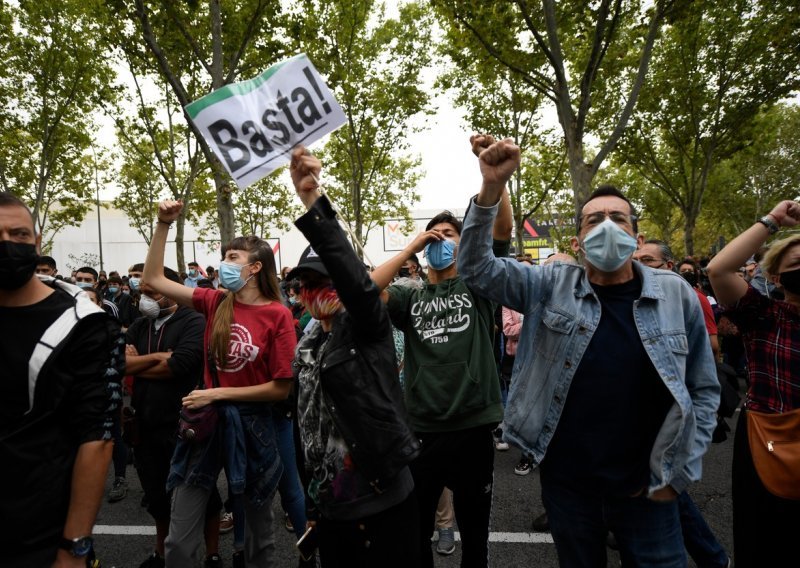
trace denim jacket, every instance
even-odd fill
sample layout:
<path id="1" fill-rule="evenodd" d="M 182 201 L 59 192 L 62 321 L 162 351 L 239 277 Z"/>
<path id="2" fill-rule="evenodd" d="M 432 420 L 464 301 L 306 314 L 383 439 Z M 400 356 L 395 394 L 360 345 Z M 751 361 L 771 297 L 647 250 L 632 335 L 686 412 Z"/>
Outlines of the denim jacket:
<path id="1" fill-rule="evenodd" d="M 224 467 L 231 495 L 245 495 L 256 507 L 273 499 L 283 468 L 277 449 L 275 428 L 269 406 L 263 403 L 218 404 L 220 420 L 214 433 L 203 446 L 180 440 L 173 455 L 167 486 L 168 492 L 182 483 L 198 486 L 209 490 L 216 484 L 220 469 Z"/>
<path id="2" fill-rule="evenodd" d="M 533 456 L 537 464 L 543 460 L 557 425 L 575 372 L 600 320 L 601 307 L 582 266 L 561 263 L 531 267 L 506 258 L 495 258 L 491 251 L 493 219 L 498 206 L 484 208 L 473 203 L 465 222 L 459 249 L 459 274 L 477 293 L 523 314 L 524 318 L 505 418 L 505 438 Z M 701 458 L 707 449 L 716 422 L 715 414 L 718 407 L 720 388 L 700 305 L 695 293 L 681 277 L 671 272 L 651 269 L 634 261 L 633 265 L 642 283 L 641 297 L 633 304 L 634 319 L 645 350 L 674 400 L 658 433 L 650 457 L 649 494 L 669 484 L 678 494 L 702 476 Z"/>

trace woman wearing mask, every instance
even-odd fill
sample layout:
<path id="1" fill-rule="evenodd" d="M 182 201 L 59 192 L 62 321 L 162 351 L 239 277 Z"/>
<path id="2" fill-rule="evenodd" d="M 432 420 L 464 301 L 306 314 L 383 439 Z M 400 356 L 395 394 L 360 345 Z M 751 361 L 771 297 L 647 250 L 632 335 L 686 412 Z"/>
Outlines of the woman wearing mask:
<path id="1" fill-rule="evenodd" d="M 289 281 L 287 288 L 288 295 L 287 300 L 295 322 L 297 327 L 298 339 L 302 336 L 306 327 L 312 318 L 311 314 L 307 310 L 304 305 L 300 293 L 300 284 L 298 280 Z"/>
<path id="2" fill-rule="evenodd" d="M 309 212 L 295 222 L 310 244 L 288 277 L 300 279 L 304 305 L 318 321 L 299 342 L 295 364 L 298 378 L 298 423 L 302 442 L 309 525 L 319 545 L 322 567 L 406 568 L 419 565 L 419 552 L 416 545 L 417 502 L 413 490 L 413 481 L 408 465 L 419 451 L 419 443 L 407 423 L 397 371 L 391 323 L 380 295 L 337 222 L 330 202 L 317 191 L 320 161 L 299 147 L 292 152 L 291 173 L 296 191 Z"/>
<path id="3" fill-rule="evenodd" d="M 781 227 L 795 227 L 800 221 L 800 205 L 793 201 L 783 201 L 723 249 L 710 263 L 707 270 L 718 301 L 728 309 L 725 314 L 736 325 L 742 336 L 745 348 L 749 383 L 743 410 L 740 415 L 735 435 L 732 474 L 734 557 L 738 568 L 785 565 L 796 553 L 795 537 L 800 531 L 800 501 L 777 496 L 765 487 L 760 469 L 765 465 L 752 451 L 758 439 L 751 439 L 748 424 L 750 413 L 763 413 L 771 416 L 800 411 L 800 262 L 800 236 L 796 235 L 773 242 L 761 263 L 762 270 L 784 293 L 785 301 L 776 300 L 762 295 L 737 274 L 740 267 Z M 800 425 L 790 429 L 790 435 L 796 440 L 800 439 Z M 798 472 L 795 486 L 800 485 Z"/>
<path id="4" fill-rule="evenodd" d="M 193 565 L 202 536 L 206 505 L 220 470 L 224 463 L 234 510 L 234 568 L 272 566 L 274 549 L 271 503 L 282 469 L 275 445 L 274 426 L 269 402 L 286 399 L 291 388 L 291 362 L 296 342 L 291 315 L 281 301 L 276 277 L 274 256 L 268 243 L 254 236 L 236 238 L 225 247 L 219 277 L 227 292 L 204 288 L 188 288 L 163 276 L 163 259 L 168 230 L 182 209 L 182 202 L 168 200 L 159 203 L 158 220 L 142 278 L 152 289 L 178 303 L 195 309 L 205 315 L 204 350 L 205 360 L 204 389 L 191 391 L 182 401 L 184 409 L 196 410 L 211 404 L 217 405 L 219 420 L 215 432 L 203 443 L 180 440 L 174 456 L 167 487 L 173 491 L 173 506 L 166 546 L 166 565 L 179 567 Z"/>

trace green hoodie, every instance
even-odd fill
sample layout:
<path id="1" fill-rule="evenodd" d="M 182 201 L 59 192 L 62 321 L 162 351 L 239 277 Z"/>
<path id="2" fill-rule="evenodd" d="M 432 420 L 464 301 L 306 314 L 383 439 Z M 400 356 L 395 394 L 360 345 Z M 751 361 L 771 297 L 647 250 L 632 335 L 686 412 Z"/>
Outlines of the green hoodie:
<path id="1" fill-rule="evenodd" d="M 403 331 L 405 336 L 405 398 L 412 428 L 417 432 L 447 432 L 500 423 L 503 415 L 497 369 L 493 353 L 494 317 L 495 304 L 476 295 L 457 277 L 436 284 L 427 284 L 421 289 L 393 285 L 388 288 L 389 297 L 388 308 L 394 325 Z"/>

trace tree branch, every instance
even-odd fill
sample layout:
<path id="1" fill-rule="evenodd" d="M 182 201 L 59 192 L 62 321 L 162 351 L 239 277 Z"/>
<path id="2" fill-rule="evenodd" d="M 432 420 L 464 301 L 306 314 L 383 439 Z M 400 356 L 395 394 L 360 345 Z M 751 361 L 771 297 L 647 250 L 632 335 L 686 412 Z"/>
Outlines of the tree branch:
<path id="1" fill-rule="evenodd" d="M 539 72 L 534 70 L 531 75 L 526 71 L 508 60 L 496 49 L 490 44 L 485 39 L 467 20 L 454 11 L 453 16 L 468 29 L 490 55 L 503 65 L 519 75 L 525 82 L 552 101 L 557 104 L 555 90 L 555 86 L 550 78 Z"/>
<path id="2" fill-rule="evenodd" d="M 237 75 L 236 71 L 240 60 L 252 38 L 255 32 L 258 23 L 261 19 L 266 8 L 266 4 L 261 0 L 259 0 L 258 4 L 251 18 L 248 23 L 247 27 L 240 44 L 238 48 L 231 58 L 228 72 L 224 80 L 225 84 L 232 83 Z"/>
<path id="3" fill-rule="evenodd" d="M 606 54 L 617 27 L 621 10 L 621 0 L 615 0 L 614 11 L 608 31 L 606 33 L 606 21 L 608 17 L 609 0 L 604 0 L 600 7 L 591 54 L 580 83 L 580 100 L 578 112 L 578 131 L 582 133 L 591 103 L 591 90 L 598 70 Z"/>
<path id="4" fill-rule="evenodd" d="M 657 0 L 649 26 L 639 65 L 638 71 L 625 106 L 619 117 L 615 128 L 592 162 L 591 169 L 591 175 L 595 175 L 603 162 L 608 155 L 616 146 L 624 131 L 631 116 L 643 84 L 646 77 L 654 43 L 664 16 L 666 0 Z"/>
<path id="5" fill-rule="evenodd" d="M 170 18 L 176 25 L 180 33 L 189 44 L 197 60 L 205 69 L 211 75 L 211 68 L 205 59 L 197 42 L 186 27 L 184 23 L 177 13 L 172 2 L 161 0 L 162 8 L 166 11 Z"/>

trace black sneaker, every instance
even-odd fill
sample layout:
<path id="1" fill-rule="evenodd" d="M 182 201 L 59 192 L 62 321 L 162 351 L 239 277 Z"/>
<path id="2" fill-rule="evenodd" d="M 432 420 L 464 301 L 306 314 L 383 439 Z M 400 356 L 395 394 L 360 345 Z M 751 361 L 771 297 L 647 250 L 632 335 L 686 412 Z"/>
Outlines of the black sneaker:
<path id="1" fill-rule="evenodd" d="M 128 484 L 126 478 L 122 477 L 116 477 L 108 494 L 107 500 L 111 503 L 120 501 L 126 497 L 128 489 Z"/>
<path id="2" fill-rule="evenodd" d="M 163 557 L 159 556 L 157 552 L 153 552 L 144 562 L 140 564 L 139 568 L 165 568 L 165 560 Z"/>
<path id="3" fill-rule="evenodd" d="M 517 475 L 524 476 L 529 474 L 533 469 L 532 460 L 523 456 L 515 467 L 513 472 Z"/>
<path id="4" fill-rule="evenodd" d="M 246 568 L 245 558 L 243 551 L 238 551 L 233 554 L 232 559 L 232 564 L 233 568 Z"/>
<path id="5" fill-rule="evenodd" d="M 545 512 L 533 520 L 532 525 L 532 529 L 537 532 L 549 532 L 550 528 L 549 525 L 549 521 L 547 513 Z"/>
<path id="6" fill-rule="evenodd" d="M 204 568 L 223 568 L 224 564 L 219 554 L 213 554 L 206 557 L 204 565 Z"/>

